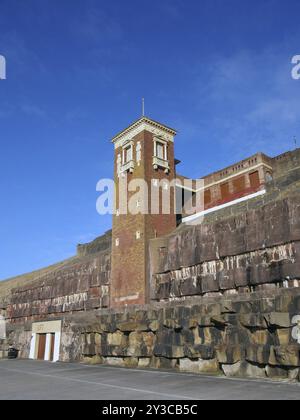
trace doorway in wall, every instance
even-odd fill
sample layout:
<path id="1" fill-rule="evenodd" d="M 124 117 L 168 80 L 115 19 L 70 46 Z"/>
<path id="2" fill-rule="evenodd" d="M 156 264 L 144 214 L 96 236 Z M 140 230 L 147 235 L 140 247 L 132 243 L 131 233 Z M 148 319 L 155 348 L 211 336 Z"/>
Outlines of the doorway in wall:
<path id="1" fill-rule="evenodd" d="M 45 356 L 46 342 L 46 334 L 38 334 L 38 350 L 37 359 L 40 360 L 44 360 Z"/>
<path id="2" fill-rule="evenodd" d="M 39 360 L 45 360 L 52 361 L 54 360 L 55 344 L 55 333 L 40 333 L 42 334 L 37 334 L 38 341 L 37 358 Z"/>
<path id="3" fill-rule="evenodd" d="M 30 346 L 29 358 L 54 362 L 58 361 L 60 356 L 61 330 L 61 320 L 56 320 L 52 321 L 37 322 L 32 324 L 32 334 Z"/>

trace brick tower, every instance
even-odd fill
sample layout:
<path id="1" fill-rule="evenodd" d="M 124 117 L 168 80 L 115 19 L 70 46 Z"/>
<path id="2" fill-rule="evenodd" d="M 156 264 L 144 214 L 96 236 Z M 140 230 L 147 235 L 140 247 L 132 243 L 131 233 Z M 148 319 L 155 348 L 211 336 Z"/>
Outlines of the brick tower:
<path id="1" fill-rule="evenodd" d="M 112 139 L 115 151 L 114 164 L 114 175 L 116 187 L 116 194 L 115 213 L 113 217 L 112 242 L 112 264 L 110 302 L 111 307 L 118 307 L 133 304 L 143 304 L 148 302 L 147 272 L 148 256 L 148 240 L 154 238 L 168 234 L 176 228 L 176 216 L 174 210 L 174 194 L 173 187 L 168 186 L 166 181 L 172 182 L 175 178 L 174 139 L 176 131 L 164 125 L 146 117 L 142 117 Z M 151 209 L 151 191 L 157 187 L 161 198 L 163 188 L 170 190 L 170 214 L 162 214 L 161 200 L 155 215 Z M 141 188 L 133 188 L 127 194 L 127 200 L 120 200 L 120 196 L 124 198 L 124 191 L 135 182 L 138 186 L 141 181 L 145 180 L 149 190 L 145 190 L 141 200 Z M 128 211 L 127 203 L 130 203 L 130 208 L 134 210 L 124 215 L 124 202 Z"/>

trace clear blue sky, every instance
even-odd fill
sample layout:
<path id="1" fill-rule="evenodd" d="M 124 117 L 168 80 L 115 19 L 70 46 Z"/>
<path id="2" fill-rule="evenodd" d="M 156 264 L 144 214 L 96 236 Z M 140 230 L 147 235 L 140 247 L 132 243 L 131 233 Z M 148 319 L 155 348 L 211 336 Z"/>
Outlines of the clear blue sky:
<path id="1" fill-rule="evenodd" d="M 179 172 L 192 177 L 199 177 L 259 151 L 277 154 L 293 147 L 293 136 L 297 135 L 300 143 L 300 82 L 291 78 L 291 57 L 300 53 L 300 2 L 291 0 L 147 0 L 0 0 L 0 53 L 7 59 L 7 81 L 0 80 L 0 180 L 1 194 L 0 219 L 0 280 L 53 263 L 74 255 L 76 243 L 88 241 L 110 228 L 110 217 L 101 217 L 96 212 L 96 184 L 99 179 L 112 176 L 113 149 L 110 140 L 113 135 L 141 115 L 141 97 L 145 96 L 147 115 L 180 130 L 176 142 L 176 157 L 182 160 Z"/>

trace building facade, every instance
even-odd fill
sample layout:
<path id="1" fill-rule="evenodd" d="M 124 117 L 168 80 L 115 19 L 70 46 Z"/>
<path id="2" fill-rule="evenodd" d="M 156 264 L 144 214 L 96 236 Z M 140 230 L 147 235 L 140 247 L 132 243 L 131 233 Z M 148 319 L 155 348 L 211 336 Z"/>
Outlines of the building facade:
<path id="1" fill-rule="evenodd" d="M 266 182 L 273 179 L 272 159 L 261 153 L 207 176 L 203 177 L 200 189 L 201 207 L 198 211 L 193 199 L 197 192 L 197 180 L 191 180 L 177 173 L 176 168 L 179 162 L 174 156 L 174 144 L 176 130 L 146 117 L 142 117 L 113 138 L 114 152 L 114 178 L 116 186 L 116 200 L 112 231 L 112 261 L 110 307 L 118 307 L 133 304 L 144 304 L 149 302 L 150 296 L 149 283 L 149 241 L 154 238 L 159 238 L 174 232 L 178 225 L 195 221 L 204 215 L 264 194 Z M 163 190 L 167 190 L 169 209 L 166 213 L 163 208 Z M 186 198 L 184 194 L 187 189 L 192 193 Z M 143 191 L 143 182 L 146 182 L 147 191 Z M 185 211 L 188 206 L 194 213 Z M 157 201 L 156 212 L 152 209 Z"/>
<path id="2" fill-rule="evenodd" d="M 285 346 L 287 352 L 297 351 L 293 323 L 300 313 L 299 283 L 300 279 L 300 149 L 272 158 L 260 153 L 202 178 L 201 184 L 178 173 L 179 161 L 175 158 L 174 149 L 176 130 L 146 117 L 142 117 L 113 138 L 116 193 L 112 230 L 88 244 L 79 245 L 76 256 L 53 266 L 0 283 L 0 313 L 6 317 L 6 338 L 0 341 L 0 357 L 4 355 L 8 344 L 16 346 L 20 351 L 20 357 L 50 361 L 85 360 L 91 358 L 107 363 L 116 363 L 158 367 L 191 366 L 197 357 L 202 364 L 203 352 L 210 351 L 211 366 L 234 364 L 231 356 L 226 359 L 220 348 L 230 351 L 239 342 L 246 342 L 252 354 L 238 354 L 244 364 L 249 359 L 270 372 L 270 366 L 282 366 L 283 362 L 273 355 L 278 346 Z M 200 190 L 202 199 L 201 209 L 194 205 L 193 199 Z M 164 211 L 162 198 L 165 192 L 169 197 L 169 211 Z M 262 360 L 257 357 L 262 345 L 270 354 Z M 240 311 L 246 311 L 249 317 L 240 318 Z"/>

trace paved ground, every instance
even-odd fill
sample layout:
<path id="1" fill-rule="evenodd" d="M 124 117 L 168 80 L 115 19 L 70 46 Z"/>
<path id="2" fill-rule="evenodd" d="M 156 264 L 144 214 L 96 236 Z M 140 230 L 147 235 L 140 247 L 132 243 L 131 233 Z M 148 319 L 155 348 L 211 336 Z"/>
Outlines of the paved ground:
<path id="1" fill-rule="evenodd" d="M 127 369 L 97 365 L 91 366 L 76 364 L 53 363 L 22 360 L 0 360 L 0 399 L 67 399 L 72 400 L 81 399 L 104 400 L 118 399 L 125 400 L 137 400 L 142 399 L 146 400 L 197 399 L 300 399 L 300 385 L 257 380 L 245 380 L 203 376 L 165 371 Z"/>

